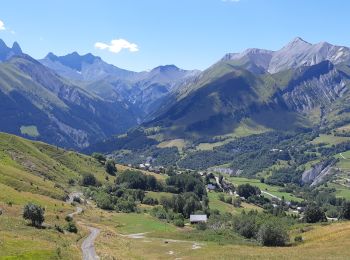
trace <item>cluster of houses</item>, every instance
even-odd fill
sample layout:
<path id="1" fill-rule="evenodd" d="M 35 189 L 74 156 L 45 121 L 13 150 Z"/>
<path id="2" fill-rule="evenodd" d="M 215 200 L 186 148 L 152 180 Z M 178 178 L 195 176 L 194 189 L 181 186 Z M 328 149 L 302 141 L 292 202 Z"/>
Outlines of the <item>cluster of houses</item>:
<path id="1" fill-rule="evenodd" d="M 159 174 L 164 173 L 165 173 L 165 168 L 162 166 L 153 166 L 149 164 L 151 163 L 146 163 L 144 164 L 140 164 L 139 167 L 140 169 L 145 170 Z"/>

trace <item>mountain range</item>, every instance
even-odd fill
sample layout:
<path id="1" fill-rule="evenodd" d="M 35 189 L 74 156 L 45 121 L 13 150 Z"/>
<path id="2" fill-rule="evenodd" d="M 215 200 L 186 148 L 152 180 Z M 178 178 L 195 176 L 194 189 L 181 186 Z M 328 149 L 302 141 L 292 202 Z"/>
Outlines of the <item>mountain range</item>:
<path id="1" fill-rule="evenodd" d="M 23 52 L 16 41 L 10 49 L 4 42 L 0 40 L 0 112 L 2 120 L 0 131 L 7 132 L 47 142 L 65 147 L 82 149 L 97 141 L 111 136 L 115 134 L 121 134 L 143 121 L 148 114 L 156 109 L 160 101 L 181 81 L 196 74 L 196 71 L 188 71 L 182 70 L 172 65 L 158 67 L 149 72 L 134 72 L 121 69 L 106 63 L 102 59 L 91 54 L 81 55 L 75 52 L 59 58 L 50 52 L 44 59 L 38 61 Z"/>
<path id="2" fill-rule="evenodd" d="M 112 142 L 118 142 L 118 138 L 110 136 L 126 133 L 129 129 L 136 129 L 156 139 L 158 143 L 179 139 L 194 141 L 203 138 L 216 138 L 235 134 L 240 129 L 249 129 L 249 133 L 273 130 L 302 130 L 339 124 L 348 120 L 350 69 L 350 48 L 332 45 L 326 42 L 311 44 L 300 38 L 296 38 L 279 50 L 248 49 L 240 53 L 228 53 L 205 71 L 179 69 L 174 65 L 159 66 L 150 71 L 134 72 L 116 67 L 91 54 L 81 55 L 76 52 L 62 56 L 50 53 L 44 58 L 38 61 L 23 53 L 17 42 L 10 48 L 0 40 L 0 107 L 2 122 L 0 130 L 41 140 L 61 146 L 82 149 L 104 140 L 106 147 Z"/>
<path id="3" fill-rule="evenodd" d="M 252 125 L 267 129 L 292 129 L 313 127 L 320 123 L 322 119 L 326 118 L 334 104 L 348 98 L 350 54 L 350 49 L 346 47 L 335 46 L 328 43 L 310 44 L 300 38 L 296 38 L 278 51 L 272 51 L 257 49 L 250 49 L 238 54 L 227 54 L 218 62 L 176 90 L 167 105 L 160 108 L 155 118 L 144 125 L 148 127 L 160 126 L 169 137 L 181 137 L 188 138 L 206 135 L 213 136 L 233 133 L 244 121 L 248 120 Z M 342 106 L 347 106 L 347 103 L 342 101 Z"/>

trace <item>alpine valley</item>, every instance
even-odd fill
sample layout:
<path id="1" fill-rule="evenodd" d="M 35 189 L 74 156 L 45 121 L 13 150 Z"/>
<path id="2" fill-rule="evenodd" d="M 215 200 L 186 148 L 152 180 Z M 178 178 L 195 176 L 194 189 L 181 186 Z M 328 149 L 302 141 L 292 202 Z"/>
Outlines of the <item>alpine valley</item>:
<path id="1" fill-rule="evenodd" d="M 0 259 L 272 259 L 350 259 L 350 48 L 323 42 L 312 44 L 298 37 L 278 50 L 248 49 L 240 53 L 227 53 L 206 70 L 184 70 L 172 65 L 159 66 L 149 71 L 135 72 L 116 67 L 89 53 L 82 56 L 76 52 L 61 56 L 50 53 L 38 61 L 24 52 L 16 41 L 10 48 L 0 39 Z M 109 45 L 99 43 L 104 49 Z"/>

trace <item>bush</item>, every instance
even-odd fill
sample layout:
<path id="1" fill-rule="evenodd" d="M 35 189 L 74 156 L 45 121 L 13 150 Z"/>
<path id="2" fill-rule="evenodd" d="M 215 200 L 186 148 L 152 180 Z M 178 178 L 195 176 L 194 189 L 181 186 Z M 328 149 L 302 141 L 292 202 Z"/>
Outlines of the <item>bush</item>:
<path id="1" fill-rule="evenodd" d="M 299 243 L 303 242 L 303 240 L 302 236 L 298 235 L 300 236 L 296 236 L 294 239 L 295 242 Z"/>
<path id="2" fill-rule="evenodd" d="M 122 212 L 126 213 L 135 212 L 136 210 L 136 205 L 134 201 L 127 200 L 123 199 L 119 199 L 116 205 L 116 209 L 118 212 Z"/>
<path id="3" fill-rule="evenodd" d="M 41 226 L 44 221 L 44 211 L 45 211 L 41 206 L 30 203 L 26 204 L 28 205 L 25 205 L 23 213 L 23 218 L 31 221 L 32 226 L 38 227 L 42 227 Z"/>
<path id="4" fill-rule="evenodd" d="M 79 203 L 81 203 L 81 198 L 76 196 L 74 198 L 73 196 L 73 201 Z"/>
<path id="5" fill-rule="evenodd" d="M 271 222 L 264 223 L 260 228 L 258 234 L 258 240 L 262 245 L 267 246 L 284 246 L 289 240 L 288 234 L 286 230 L 284 229 L 282 225 L 278 224 L 274 221 L 275 222 L 269 221 Z"/>
<path id="6" fill-rule="evenodd" d="M 102 209 L 109 210 L 113 210 L 114 208 L 114 203 L 111 196 L 109 194 L 102 192 L 101 192 L 96 195 L 95 199 L 97 206 L 98 207 Z"/>
<path id="7" fill-rule="evenodd" d="M 96 178 L 93 174 L 89 173 L 90 174 L 84 174 L 81 182 L 83 186 L 98 186 L 98 182 Z"/>
<path id="8" fill-rule="evenodd" d="M 151 211 L 151 215 L 159 219 L 167 219 L 167 213 L 163 207 L 161 206 L 156 206 L 158 207 L 154 207 Z"/>
<path id="9" fill-rule="evenodd" d="M 237 189 L 237 193 L 238 193 L 240 197 L 245 197 L 243 198 L 247 199 L 251 196 L 255 195 L 259 195 L 261 192 L 259 188 L 251 185 L 249 184 L 241 184 L 243 185 L 239 185 Z"/>
<path id="10" fill-rule="evenodd" d="M 142 202 L 143 204 L 150 205 L 157 205 L 159 204 L 157 199 L 156 199 L 149 197 L 145 197 Z"/>
<path id="11" fill-rule="evenodd" d="M 100 162 L 102 165 L 106 160 L 106 158 L 103 154 L 99 153 L 93 153 L 92 156 L 94 158 Z"/>
<path id="12" fill-rule="evenodd" d="M 345 219 L 350 220 L 350 202 L 348 201 L 344 201 L 341 208 L 341 212 L 340 214 L 341 218 Z"/>
<path id="13" fill-rule="evenodd" d="M 324 222 L 328 221 L 327 220 L 325 213 L 321 210 L 321 208 L 315 205 L 309 205 L 306 209 L 304 213 L 304 220 L 308 223 Z"/>
<path id="14" fill-rule="evenodd" d="M 115 162 L 112 160 L 107 160 L 105 164 L 105 169 L 107 173 L 113 176 L 115 176 L 117 171 L 117 169 L 115 165 Z"/>
<path id="15" fill-rule="evenodd" d="M 175 226 L 180 227 L 184 227 L 184 220 L 179 218 L 177 219 L 175 219 L 173 223 L 174 223 Z"/>
<path id="16" fill-rule="evenodd" d="M 202 222 L 198 222 L 200 223 L 196 224 L 196 229 L 198 230 L 202 230 L 202 231 L 207 229 L 207 227 L 206 223 Z"/>
<path id="17" fill-rule="evenodd" d="M 73 233 L 77 233 L 78 231 L 77 227 L 76 227 L 75 223 L 71 222 L 68 222 L 67 227 L 66 225 L 66 230 L 69 232 Z"/>
<path id="18" fill-rule="evenodd" d="M 63 233 L 64 233 L 64 231 L 62 227 L 58 225 L 55 224 L 55 228 L 58 232 Z"/>
<path id="19" fill-rule="evenodd" d="M 234 198 L 233 201 L 233 206 L 238 208 L 241 207 L 241 202 L 242 202 L 240 198 Z"/>
<path id="20" fill-rule="evenodd" d="M 240 214 L 242 215 L 238 217 L 234 223 L 235 228 L 238 233 L 242 236 L 246 238 L 252 238 L 256 237 L 258 230 L 258 226 L 256 218 L 257 218 L 256 214 Z"/>
<path id="21" fill-rule="evenodd" d="M 116 180 L 116 184 L 121 185 L 125 185 L 127 188 L 132 189 L 137 189 L 155 191 L 162 189 L 160 184 L 154 176 L 150 175 L 146 175 L 139 171 L 138 171 L 127 170 L 118 175 L 118 176 Z"/>
<path id="22" fill-rule="evenodd" d="M 233 202 L 231 195 L 229 198 L 228 196 L 225 200 L 226 203 L 231 204 L 232 204 L 232 200 Z"/>
<path id="23" fill-rule="evenodd" d="M 218 196 L 219 200 L 224 202 L 225 200 L 224 194 L 222 193 L 221 192 Z"/>
<path id="24" fill-rule="evenodd" d="M 70 216 L 68 214 L 65 218 L 65 220 L 68 222 L 70 222 L 74 219 Z"/>

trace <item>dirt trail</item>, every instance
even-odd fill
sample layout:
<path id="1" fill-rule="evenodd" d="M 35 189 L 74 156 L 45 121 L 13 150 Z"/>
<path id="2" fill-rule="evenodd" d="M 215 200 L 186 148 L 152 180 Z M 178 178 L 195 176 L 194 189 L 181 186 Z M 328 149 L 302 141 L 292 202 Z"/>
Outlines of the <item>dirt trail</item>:
<path id="1" fill-rule="evenodd" d="M 83 255 L 83 260 L 96 260 L 100 259 L 97 255 L 95 249 L 94 242 L 100 232 L 100 229 L 88 226 L 85 226 L 89 229 L 90 233 L 88 237 L 84 240 L 81 246 L 81 248 Z M 73 202 L 75 197 L 77 197 L 81 198 L 83 194 L 78 192 L 74 192 L 70 194 L 69 193 L 69 198 L 66 202 L 71 203 Z M 77 207 L 75 212 L 68 214 L 72 219 L 74 215 L 76 215 L 81 214 L 83 210 L 81 207 Z"/>
<path id="2" fill-rule="evenodd" d="M 81 246 L 81 247 L 83 254 L 83 260 L 94 260 L 99 259 L 99 258 L 96 253 L 94 245 L 95 238 L 96 239 L 100 232 L 100 229 L 99 229 L 92 227 L 87 227 L 90 231 L 90 235 L 84 240 Z"/>

